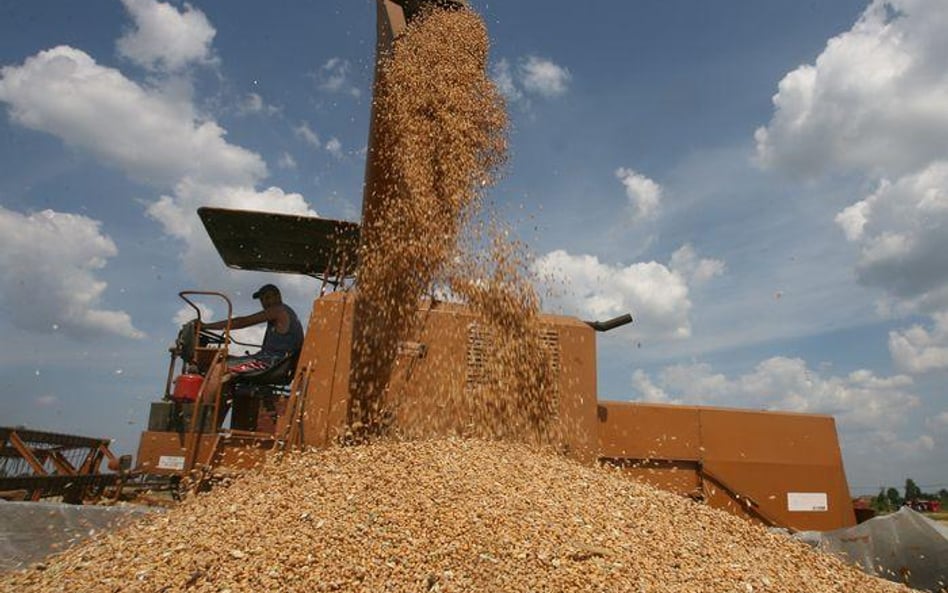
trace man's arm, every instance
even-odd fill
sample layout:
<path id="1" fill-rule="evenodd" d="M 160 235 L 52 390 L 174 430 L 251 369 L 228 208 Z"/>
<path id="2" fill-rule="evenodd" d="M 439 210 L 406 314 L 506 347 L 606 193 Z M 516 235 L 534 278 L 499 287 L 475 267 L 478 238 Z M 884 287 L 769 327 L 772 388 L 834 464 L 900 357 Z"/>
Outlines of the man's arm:
<path id="1" fill-rule="evenodd" d="M 271 307 L 253 314 L 245 316 L 234 317 L 231 321 L 231 330 L 244 328 L 273 320 L 277 320 L 280 313 L 280 307 Z M 212 330 L 218 330 L 226 328 L 227 320 L 218 321 L 204 324 L 204 328 Z"/>

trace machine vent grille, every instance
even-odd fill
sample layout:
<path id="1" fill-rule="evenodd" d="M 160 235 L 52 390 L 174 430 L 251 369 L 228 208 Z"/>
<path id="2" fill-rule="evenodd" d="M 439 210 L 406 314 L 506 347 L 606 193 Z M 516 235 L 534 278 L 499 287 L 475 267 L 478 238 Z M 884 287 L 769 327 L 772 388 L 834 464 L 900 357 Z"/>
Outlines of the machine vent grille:
<path id="1" fill-rule="evenodd" d="M 468 327 L 466 367 L 466 387 L 469 391 L 489 383 L 488 367 L 490 355 L 495 346 L 497 338 L 494 331 L 472 322 Z M 542 346 L 549 356 L 553 370 L 553 396 L 558 395 L 561 363 L 559 335 L 555 328 L 543 326 L 540 330 L 540 338 Z"/>

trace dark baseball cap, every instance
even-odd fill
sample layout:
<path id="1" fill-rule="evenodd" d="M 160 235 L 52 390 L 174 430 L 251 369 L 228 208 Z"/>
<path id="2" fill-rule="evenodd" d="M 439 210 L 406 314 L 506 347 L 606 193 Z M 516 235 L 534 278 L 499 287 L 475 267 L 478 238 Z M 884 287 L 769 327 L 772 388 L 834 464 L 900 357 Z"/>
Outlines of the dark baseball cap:
<path id="1" fill-rule="evenodd" d="M 267 292 L 277 292 L 275 293 L 280 294 L 279 288 L 273 284 L 266 284 L 261 286 L 257 291 L 253 293 L 252 298 L 255 299 L 260 299 L 261 295 Z"/>

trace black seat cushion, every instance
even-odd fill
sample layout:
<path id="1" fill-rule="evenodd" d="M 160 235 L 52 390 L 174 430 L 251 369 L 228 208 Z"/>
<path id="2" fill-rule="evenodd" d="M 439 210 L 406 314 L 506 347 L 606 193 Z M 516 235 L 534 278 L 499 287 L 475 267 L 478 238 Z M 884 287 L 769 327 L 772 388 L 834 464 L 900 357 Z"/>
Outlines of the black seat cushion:
<path id="1" fill-rule="evenodd" d="M 289 353 L 271 366 L 262 370 L 239 374 L 235 376 L 235 381 L 242 384 L 265 385 L 287 385 L 292 381 L 299 356 L 299 351 Z"/>

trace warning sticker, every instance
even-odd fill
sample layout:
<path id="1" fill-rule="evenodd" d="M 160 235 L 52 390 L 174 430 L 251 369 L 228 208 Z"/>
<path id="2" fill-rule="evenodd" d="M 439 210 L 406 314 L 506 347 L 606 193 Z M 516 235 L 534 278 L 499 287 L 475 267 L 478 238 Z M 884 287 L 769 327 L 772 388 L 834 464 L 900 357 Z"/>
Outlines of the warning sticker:
<path id="1" fill-rule="evenodd" d="M 184 470 L 184 456 L 160 456 L 157 467 L 160 469 L 177 470 Z"/>
<path id="2" fill-rule="evenodd" d="M 826 493 L 808 493 L 790 492 L 787 494 L 788 510 L 792 512 L 823 512 L 828 511 L 828 497 Z"/>

